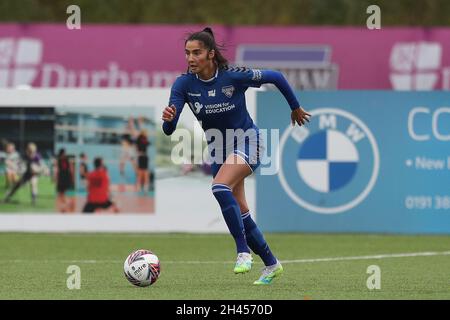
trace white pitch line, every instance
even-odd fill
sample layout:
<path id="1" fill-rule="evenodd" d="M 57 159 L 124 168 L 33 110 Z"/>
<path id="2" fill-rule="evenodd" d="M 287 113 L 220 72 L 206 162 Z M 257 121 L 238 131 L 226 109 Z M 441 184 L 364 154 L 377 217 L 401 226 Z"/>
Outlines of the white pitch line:
<path id="1" fill-rule="evenodd" d="M 409 253 L 387 254 L 374 255 L 358 256 L 341 257 L 327 258 L 305 259 L 291 260 L 285 260 L 280 262 L 287 263 L 300 263 L 323 262 L 337 261 L 356 260 L 367 260 L 376 259 L 397 258 L 410 257 L 429 256 L 450 255 L 450 251 L 445 251 L 441 252 L 425 252 Z"/>
<path id="2" fill-rule="evenodd" d="M 304 259 L 288 260 L 281 260 L 282 263 L 303 263 L 326 262 L 337 261 L 360 260 L 385 259 L 392 258 L 417 257 L 430 256 L 437 256 L 450 255 L 450 251 L 444 251 L 440 252 L 424 252 L 408 253 L 386 254 L 373 255 L 357 256 L 335 257 Z M 0 263 L 4 262 L 9 263 L 27 263 L 31 262 L 52 263 L 56 262 L 63 263 L 82 263 L 86 264 L 107 263 L 122 263 L 125 261 L 113 260 L 29 260 L 17 259 L 15 260 L 0 260 Z M 163 261 L 164 264 L 223 264 L 234 263 L 234 261 Z"/>

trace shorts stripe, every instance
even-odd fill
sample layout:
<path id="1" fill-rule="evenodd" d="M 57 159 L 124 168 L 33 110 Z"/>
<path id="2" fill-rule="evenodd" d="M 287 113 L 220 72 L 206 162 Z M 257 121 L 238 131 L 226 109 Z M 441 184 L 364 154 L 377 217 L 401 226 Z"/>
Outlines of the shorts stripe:
<path id="1" fill-rule="evenodd" d="M 249 163 L 248 163 L 247 159 L 242 156 L 238 153 L 236 153 L 240 150 L 236 150 L 235 149 L 234 154 L 240 158 L 245 162 L 252 172 L 253 172 L 253 170 Z"/>

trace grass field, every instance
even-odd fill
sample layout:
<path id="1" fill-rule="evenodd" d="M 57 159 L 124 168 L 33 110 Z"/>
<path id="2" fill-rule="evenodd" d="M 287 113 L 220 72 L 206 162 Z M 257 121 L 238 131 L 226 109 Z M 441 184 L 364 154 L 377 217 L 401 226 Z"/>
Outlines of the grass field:
<path id="1" fill-rule="evenodd" d="M 369 299 L 450 299 L 450 236 L 414 236 L 311 234 L 268 234 L 267 238 L 273 250 L 284 264 L 285 273 L 270 286 L 260 287 L 251 284 L 258 277 L 262 265 L 256 255 L 254 269 L 246 275 L 234 275 L 232 271 L 235 255 L 233 241 L 229 235 L 159 234 L 57 234 L 0 233 L 0 299 L 212 299 Z M 160 279 L 151 287 L 137 288 L 128 283 L 123 275 L 123 261 L 131 251 L 140 248 L 152 249 L 160 258 L 162 267 Z M 81 270 L 81 290 L 67 290 L 66 283 L 69 274 L 65 273 L 69 265 L 78 265 Z M 381 290 L 369 290 L 365 284 L 369 276 L 366 272 L 369 265 L 378 265 L 381 270 Z M 408 253 L 412 256 L 401 256 Z M 372 255 L 382 255 L 377 258 Z"/>
<path id="2" fill-rule="evenodd" d="M 32 213 L 55 212 L 55 202 L 56 196 L 55 185 L 48 176 L 43 176 L 39 178 L 38 189 L 39 191 L 37 201 L 35 206 L 32 205 L 31 200 L 30 184 L 28 183 L 21 187 L 12 198 L 10 203 L 0 203 L 0 212 L 23 212 Z M 0 199 L 3 200 L 7 190 L 5 187 L 5 178 L 3 174 L 0 177 Z"/>

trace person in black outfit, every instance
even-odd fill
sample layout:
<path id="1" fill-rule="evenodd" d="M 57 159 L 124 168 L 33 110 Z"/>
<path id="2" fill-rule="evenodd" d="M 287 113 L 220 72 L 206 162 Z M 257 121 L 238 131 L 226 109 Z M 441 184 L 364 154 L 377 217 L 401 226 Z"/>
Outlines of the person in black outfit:
<path id="1" fill-rule="evenodd" d="M 57 186 L 57 202 L 58 208 L 60 212 L 73 212 L 75 208 L 74 197 L 66 197 L 66 192 L 74 189 L 74 182 L 73 165 L 66 154 L 64 149 L 60 149 L 56 162 L 56 166 L 55 170 Z"/>
<path id="2" fill-rule="evenodd" d="M 141 116 L 138 120 L 139 132 L 138 134 L 134 126 L 134 119 L 130 118 L 129 125 L 131 133 L 133 135 L 137 153 L 137 179 L 136 183 L 138 191 L 143 191 L 147 192 L 149 191 L 151 176 L 150 178 L 149 165 L 149 159 L 148 155 L 147 150 L 150 145 L 150 143 L 147 130 L 144 127 L 144 120 Z"/>
<path id="3" fill-rule="evenodd" d="M 150 178 L 149 171 L 149 158 L 147 153 L 147 149 L 150 144 L 148 138 L 147 131 L 143 128 L 136 139 L 136 146 L 137 150 L 138 158 L 137 180 L 138 190 L 143 191 L 149 191 L 149 182 Z"/>

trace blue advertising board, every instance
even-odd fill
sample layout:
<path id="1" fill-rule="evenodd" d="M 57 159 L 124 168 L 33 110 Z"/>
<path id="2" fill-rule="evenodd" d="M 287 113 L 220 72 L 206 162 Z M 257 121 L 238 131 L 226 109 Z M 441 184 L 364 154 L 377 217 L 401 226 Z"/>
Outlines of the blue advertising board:
<path id="1" fill-rule="evenodd" d="M 257 92 L 257 124 L 264 132 L 267 148 L 263 164 L 257 173 L 256 198 L 256 208 L 258 223 L 263 230 L 278 232 L 365 232 L 408 233 L 450 233 L 450 92 L 339 91 L 327 92 L 296 92 L 299 101 L 312 115 L 310 123 L 303 127 L 290 125 L 290 110 L 282 95 L 276 91 Z"/>

